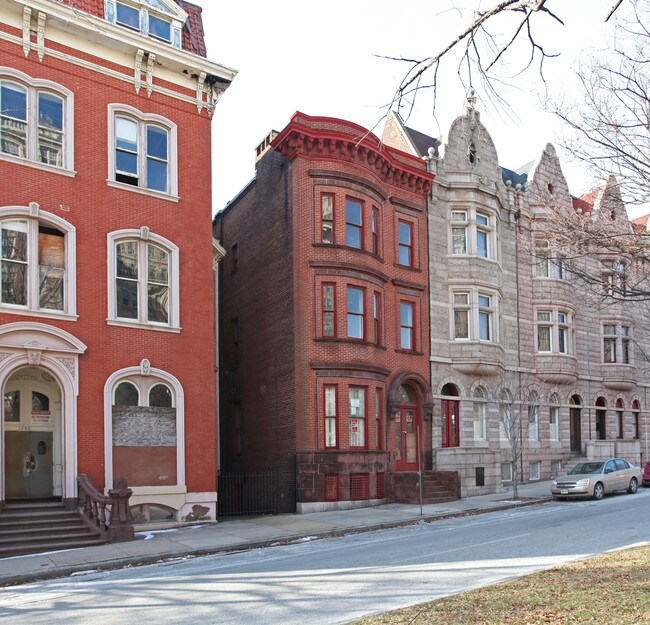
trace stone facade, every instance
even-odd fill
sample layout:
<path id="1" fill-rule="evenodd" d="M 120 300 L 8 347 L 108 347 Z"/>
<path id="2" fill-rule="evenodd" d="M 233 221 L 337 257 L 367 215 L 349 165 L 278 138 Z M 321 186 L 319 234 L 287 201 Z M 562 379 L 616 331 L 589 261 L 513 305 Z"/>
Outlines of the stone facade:
<path id="1" fill-rule="evenodd" d="M 574 210 L 574 203 L 553 146 L 549 144 L 529 171 L 517 173 L 500 167 L 495 146 L 470 97 L 467 112 L 451 125 L 442 157 L 426 156 L 429 171 L 436 176 L 428 201 L 431 343 L 431 376 L 434 404 L 432 428 L 435 470 L 458 470 L 463 496 L 493 492 L 510 482 L 512 451 L 501 424 L 505 390 L 510 394 L 513 410 L 520 414 L 520 439 L 523 450 L 516 470 L 522 480 L 549 479 L 564 463 L 578 456 L 597 458 L 621 455 L 637 465 L 647 459 L 647 388 L 643 350 L 648 338 L 642 312 L 635 302 L 604 302 L 572 280 L 556 254 L 542 263 L 537 252 L 536 228 L 544 219 L 552 219 L 553 211 Z M 397 116 L 389 118 L 383 140 L 403 147 L 409 131 Z M 627 219 L 617 191 L 610 180 L 611 218 Z M 605 363 L 606 333 L 615 331 L 616 362 Z M 600 262 L 590 258 L 583 260 L 598 272 Z M 588 210 L 599 210 L 598 199 Z M 450 428 L 456 430 L 456 436 L 449 437 Z"/>

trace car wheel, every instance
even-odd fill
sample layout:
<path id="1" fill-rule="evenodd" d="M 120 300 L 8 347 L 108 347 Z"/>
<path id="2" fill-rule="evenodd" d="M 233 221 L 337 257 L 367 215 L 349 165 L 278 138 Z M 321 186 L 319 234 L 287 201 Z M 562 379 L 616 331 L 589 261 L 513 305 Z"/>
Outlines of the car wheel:
<path id="1" fill-rule="evenodd" d="M 594 487 L 593 498 L 596 500 L 601 500 L 604 496 L 604 487 L 602 483 L 598 482 Z"/>
<path id="2" fill-rule="evenodd" d="M 637 492 L 638 488 L 638 483 L 636 478 L 631 478 L 627 491 L 629 494 L 633 494 Z"/>

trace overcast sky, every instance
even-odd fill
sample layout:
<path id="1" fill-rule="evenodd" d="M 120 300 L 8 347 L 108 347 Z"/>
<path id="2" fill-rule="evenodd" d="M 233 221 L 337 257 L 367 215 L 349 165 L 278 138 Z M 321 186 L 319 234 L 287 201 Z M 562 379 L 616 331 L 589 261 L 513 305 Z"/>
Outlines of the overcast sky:
<path id="1" fill-rule="evenodd" d="M 254 149 L 271 129 L 282 130 L 296 110 L 312 115 L 340 117 L 381 132 L 384 109 L 406 69 L 404 64 L 382 59 L 378 55 L 414 58 L 429 56 L 447 44 L 469 20 L 467 11 L 452 8 L 467 5 L 486 8 L 496 3 L 443 0 L 332 0 L 316 4 L 305 0 L 249 1 L 193 0 L 203 7 L 203 18 L 209 59 L 239 70 L 238 76 L 217 105 L 213 122 L 213 213 L 224 207 L 254 175 Z M 541 109 L 545 89 L 537 71 L 529 70 L 499 90 L 515 113 L 493 106 L 477 84 L 480 117 L 494 139 L 502 166 L 515 169 L 539 157 L 546 143 L 559 143 L 564 129 Z M 545 61 L 546 88 L 553 94 L 572 95 L 571 67 L 596 46 L 607 47 L 609 28 L 602 24 L 611 4 L 609 0 L 548 0 L 547 5 L 566 19 L 564 28 L 547 18 L 538 36 L 549 52 L 562 52 L 561 57 Z M 444 67 L 434 116 L 430 92 L 421 92 L 407 125 L 445 141 L 449 126 L 464 110 L 466 92 L 456 76 L 457 64 L 450 62 Z M 590 189 L 593 184 L 564 158 L 563 165 L 571 190 L 576 196 Z"/>

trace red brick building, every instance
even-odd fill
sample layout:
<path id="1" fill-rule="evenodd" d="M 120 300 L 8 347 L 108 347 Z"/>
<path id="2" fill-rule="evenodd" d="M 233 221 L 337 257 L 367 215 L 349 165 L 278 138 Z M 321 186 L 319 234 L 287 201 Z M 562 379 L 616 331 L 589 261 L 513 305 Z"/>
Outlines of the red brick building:
<path id="1" fill-rule="evenodd" d="M 4 394 L 0 472 L 0 503 L 13 498 L 58 497 L 71 504 L 77 496 L 76 476 L 87 473 L 99 490 L 111 488 L 114 477 L 125 476 L 134 493 L 131 501 L 137 521 L 216 516 L 216 414 L 214 276 L 211 229 L 210 121 L 217 100 L 236 73 L 206 59 L 200 8 L 182 0 L 32 0 L 2 2 L 0 9 L 0 208 L 2 283 L 0 298 L 0 385 Z"/>
<path id="2" fill-rule="evenodd" d="M 419 461 L 424 469 L 431 466 L 428 273 L 426 197 L 433 179 L 421 159 L 386 146 L 364 128 L 345 121 L 296 113 L 287 127 L 275 137 L 265 153 L 268 140 L 259 147 L 256 178 L 214 219 L 214 234 L 229 253 L 220 280 L 222 431 L 222 469 L 248 472 L 274 472 L 279 510 L 307 511 L 373 504 L 391 496 L 407 498 L 415 486 Z"/>

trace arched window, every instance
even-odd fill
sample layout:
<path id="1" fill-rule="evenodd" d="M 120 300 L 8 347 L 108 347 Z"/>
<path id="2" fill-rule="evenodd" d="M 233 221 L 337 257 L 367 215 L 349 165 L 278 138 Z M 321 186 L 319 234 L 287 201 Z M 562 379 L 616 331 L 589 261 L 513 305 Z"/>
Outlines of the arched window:
<path id="1" fill-rule="evenodd" d="M 618 398 L 616 401 L 617 430 L 617 439 L 624 439 L 624 405 L 622 399 Z"/>
<path id="2" fill-rule="evenodd" d="M 442 443 L 442 447 L 458 447 L 460 444 L 460 403 L 457 398 L 460 394 L 458 388 L 453 384 L 449 383 L 444 385 L 441 391 L 442 395 L 450 397 L 450 399 L 441 399 L 442 420 L 441 425 Z"/>
<path id="3" fill-rule="evenodd" d="M 109 306 L 109 322 L 114 324 L 143 325 L 154 327 L 179 329 L 179 270 L 178 247 L 166 239 L 150 232 L 148 228 L 144 227 L 137 230 L 123 230 L 108 234 Z"/>
<path id="4" fill-rule="evenodd" d="M 483 440 L 487 440 L 487 412 L 486 391 L 481 387 L 477 387 L 474 391 L 474 428 L 475 438 Z"/>
<path id="5" fill-rule="evenodd" d="M 529 440 L 534 441 L 539 440 L 539 396 L 534 390 L 529 394 L 528 401 L 528 432 Z"/>
<path id="6" fill-rule="evenodd" d="M 134 373 L 113 382 L 111 414 L 111 455 L 113 476 L 125 476 L 129 486 L 145 486 L 174 485 L 179 484 L 177 447 L 181 444 L 178 439 L 178 428 L 175 392 L 171 385 L 152 374 L 140 375 Z"/>
<path id="7" fill-rule="evenodd" d="M 74 109 L 72 92 L 62 86 L 47 80 L 35 79 L 13 68 L 0 67 L 0 158 L 51 171 L 69 173 L 64 170 L 73 170 L 73 113 Z"/>
<path id="8" fill-rule="evenodd" d="M 76 313 L 75 280 L 75 230 L 73 226 L 59 217 L 40 209 L 39 204 L 31 203 L 29 207 L 15 206 L 0 208 L 0 259 L 2 278 L 2 286 L 0 292 L 0 306 L 10 309 L 23 308 L 48 316 Z"/>
<path id="9" fill-rule="evenodd" d="M 413 390 L 409 385 L 403 385 L 399 387 L 397 394 L 397 403 L 401 403 L 412 404 L 416 403 L 416 398 L 415 394 Z"/>
<path id="10" fill-rule="evenodd" d="M 638 400 L 634 400 L 631 405 L 631 409 L 633 421 L 633 439 L 640 439 L 640 429 L 639 425 L 640 413 L 640 404 Z"/>
<path id="11" fill-rule="evenodd" d="M 556 392 L 549 397 L 549 434 L 551 440 L 556 441 L 560 439 L 560 425 L 559 421 L 560 417 L 560 398 Z"/>

